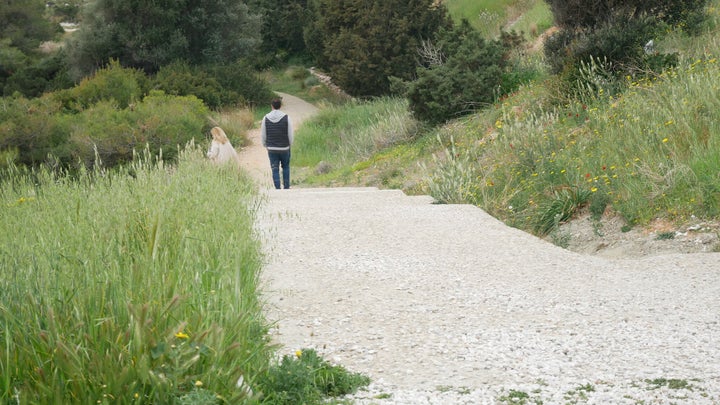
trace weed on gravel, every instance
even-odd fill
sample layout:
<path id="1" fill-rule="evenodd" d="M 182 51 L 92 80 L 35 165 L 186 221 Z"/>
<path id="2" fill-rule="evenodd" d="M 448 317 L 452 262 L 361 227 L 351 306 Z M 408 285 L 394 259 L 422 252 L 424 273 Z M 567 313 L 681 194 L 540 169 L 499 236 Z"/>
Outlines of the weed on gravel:
<path id="1" fill-rule="evenodd" d="M 262 399 L 264 404 L 282 405 L 327 403 L 327 397 L 339 397 L 356 392 L 359 388 L 369 385 L 370 379 L 362 374 L 348 372 L 343 366 L 333 365 L 324 360 L 312 349 L 303 349 L 296 352 L 294 356 L 285 354 L 279 364 L 270 368 L 266 374 L 256 384 L 267 395 Z"/>

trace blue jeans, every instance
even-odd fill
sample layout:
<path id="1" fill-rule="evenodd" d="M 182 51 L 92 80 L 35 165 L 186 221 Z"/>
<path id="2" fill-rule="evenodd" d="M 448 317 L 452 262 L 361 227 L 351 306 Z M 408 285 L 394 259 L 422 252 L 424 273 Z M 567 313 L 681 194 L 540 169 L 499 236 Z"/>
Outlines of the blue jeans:
<path id="1" fill-rule="evenodd" d="M 285 189 L 290 189 L 290 163 L 291 151 L 272 151 L 268 150 L 268 154 L 272 171 L 273 182 L 276 189 L 281 189 L 280 176 L 280 166 L 282 166 L 282 173 L 283 185 Z"/>

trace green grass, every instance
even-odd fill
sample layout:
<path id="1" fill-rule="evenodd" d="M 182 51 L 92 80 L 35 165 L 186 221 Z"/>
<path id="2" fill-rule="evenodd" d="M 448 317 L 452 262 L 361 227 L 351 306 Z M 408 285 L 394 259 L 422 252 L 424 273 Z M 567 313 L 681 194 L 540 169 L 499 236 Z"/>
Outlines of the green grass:
<path id="1" fill-rule="evenodd" d="M 182 153 L 178 167 L 165 168 L 161 162 L 138 161 L 123 171 L 84 172 L 71 179 L 40 169 L 27 174 L 13 168 L 3 173 L 0 188 L 0 228 L 13 231 L 0 234 L 0 403 L 167 403 L 200 390 L 235 404 L 247 394 L 234 386 L 241 376 L 250 383 L 266 368 L 273 350 L 267 340 L 267 327 L 258 301 L 257 282 L 262 260 L 259 244 L 252 227 L 258 201 L 250 181 L 236 171 L 210 167 L 197 148 Z"/>
<path id="2" fill-rule="evenodd" d="M 680 65 L 662 74 L 644 79 L 630 77 L 570 96 L 558 92 L 556 79 L 547 76 L 528 84 L 476 114 L 437 128 L 421 128 L 412 137 L 384 148 L 368 149 L 373 154 L 338 154 L 341 144 L 383 135 L 347 136 L 359 130 L 372 130 L 372 114 L 354 115 L 359 111 L 353 107 L 336 110 L 309 122 L 302 136 L 315 139 L 307 150 L 311 158 L 302 164 L 312 165 L 322 160 L 333 159 L 332 171 L 322 175 L 309 175 L 305 180 L 310 184 L 352 184 L 402 188 L 411 193 L 429 193 L 442 202 L 474 203 L 511 226 L 540 234 L 550 233 L 561 222 L 570 218 L 581 209 L 588 207 L 596 221 L 606 213 L 617 213 L 627 221 L 627 227 L 646 225 L 658 218 L 681 222 L 691 218 L 716 219 L 720 214 L 720 179 L 716 175 L 720 162 L 720 143 L 714 134 L 720 133 L 720 62 L 720 41 L 713 31 L 701 37 L 689 37 L 675 33 L 657 45 L 662 49 L 679 50 Z M 399 127 L 413 118 L 398 112 L 394 126 Z M 720 16 L 716 4 L 709 9 L 716 26 Z M 625 88 L 620 93 L 610 96 L 610 88 Z M 343 150 L 352 151 L 356 146 L 346 145 Z"/>
<path id="3" fill-rule="evenodd" d="M 352 102 L 323 109 L 318 115 L 306 123 L 297 131 L 296 142 L 293 147 L 293 158 L 297 165 L 312 167 L 323 161 L 335 167 L 351 165 L 359 160 L 370 158 L 374 154 L 394 145 L 411 139 L 416 136 L 420 128 L 418 123 L 410 118 L 406 101 L 398 99 L 384 98 L 369 102 Z"/>
<path id="4" fill-rule="evenodd" d="M 463 19 L 467 19 L 473 27 L 479 30 L 488 38 L 493 38 L 497 36 L 502 28 L 526 32 L 528 38 L 535 37 L 530 33 L 535 32 L 540 33 L 552 25 L 552 17 L 546 3 L 542 0 L 503 0 L 499 1 L 485 0 L 449 0 L 445 3 L 453 20 L 458 22 Z"/>
<path id="5" fill-rule="evenodd" d="M 313 104 L 341 104 L 348 101 L 346 97 L 334 93 L 326 86 L 321 84 L 310 72 L 309 68 L 301 65 L 292 65 L 279 69 L 265 72 L 263 76 L 268 82 L 272 89 L 276 91 L 291 94 Z"/>

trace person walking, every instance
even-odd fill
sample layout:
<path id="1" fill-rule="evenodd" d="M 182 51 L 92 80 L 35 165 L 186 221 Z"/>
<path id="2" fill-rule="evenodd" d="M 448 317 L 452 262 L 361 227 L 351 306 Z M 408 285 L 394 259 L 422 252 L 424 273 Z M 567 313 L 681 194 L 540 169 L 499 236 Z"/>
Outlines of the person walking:
<path id="1" fill-rule="evenodd" d="M 232 162 L 239 166 L 239 157 L 236 151 L 233 147 L 223 129 L 216 126 L 211 129 L 212 139 L 211 145 L 209 150 L 207 156 L 211 161 L 217 164 L 224 164 L 230 162 Z"/>
<path id="2" fill-rule="evenodd" d="M 291 122 L 287 114 L 280 110 L 282 104 L 281 99 L 277 98 L 271 101 L 272 110 L 264 116 L 261 125 L 261 137 L 263 146 L 267 149 L 271 168 L 273 182 L 276 189 L 281 189 L 280 172 L 282 166 L 282 185 L 284 189 L 290 189 L 290 170 L 291 148 L 293 141 L 293 130 Z"/>

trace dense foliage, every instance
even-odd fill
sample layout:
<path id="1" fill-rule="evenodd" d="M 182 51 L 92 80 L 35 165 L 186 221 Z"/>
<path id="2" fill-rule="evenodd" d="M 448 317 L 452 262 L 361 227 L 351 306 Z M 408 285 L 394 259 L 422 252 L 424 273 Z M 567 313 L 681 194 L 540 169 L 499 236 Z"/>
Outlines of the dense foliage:
<path id="1" fill-rule="evenodd" d="M 278 64 L 285 62 L 291 58 L 308 58 L 303 34 L 310 17 L 307 5 L 308 0 L 250 0 L 246 2 L 253 12 L 262 14 L 262 43 L 257 53 L 253 58 L 256 64 L 261 66 Z"/>
<path id="2" fill-rule="evenodd" d="M 107 68 L 99 70 L 94 76 L 87 78 L 74 88 L 31 99 L 21 97 L 0 99 L 0 150 L 13 150 L 15 161 L 30 166 L 46 163 L 56 167 L 94 166 L 99 158 L 106 167 L 131 161 L 135 153 L 146 148 L 155 155 L 162 154 L 167 161 L 175 161 L 179 147 L 194 139 L 200 140 L 209 126 L 207 119 L 209 111 L 202 101 L 193 96 L 181 97 L 167 95 L 157 91 L 145 96 L 146 78 L 140 71 L 121 67 L 115 62 Z"/>
<path id="3" fill-rule="evenodd" d="M 41 42 L 52 39 L 53 35 L 60 28 L 44 17 L 45 6 L 46 2 L 42 0 L 5 0 L 0 3 L 0 38 L 5 39 L 5 46 L 14 48 L 24 53 L 29 53 L 36 52 Z M 0 58 L 0 61 L 4 61 L 4 58 Z"/>
<path id="4" fill-rule="evenodd" d="M 173 95 L 193 95 L 203 100 L 208 107 L 212 109 L 252 105 L 267 105 L 274 96 L 267 84 L 250 66 L 242 62 L 220 65 L 212 65 L 192 66 L 185 62 L 176 62 L 162 67 L 154 77 L 152 81 L 152 87 Z"/>
<path id="5" fill-rule="evenodd" d="M 138 68 L 148 73 L 154 73 L 163 66 L 175 61 L 184 60 L 192 64 L 215 64 L 232 63 L 252 53 L 259 41 L 260 19 L 258 15 L 253 14 L 243 2 L 229 0 L 197 1 L 166 1 L 150 2 L 143 0 L 98 0 L 84 7 L 82 27 L 72 52 L 72 65 L 83 75 L 93 71 L 113 58 L 120 60 L 123 66 Z"/>
<path id="6" fill-rule="evenodd" d="M 689 16 L 702 12 L 708 0 L 658 0 L 654 1 L 638 0 L 607 0 L 603 1 L 587 0 L 545 0 L 550 6 L 557 25 L 562 28 L 571 30 L 584 29 L 592 29 L 610 22 L 618 18 L 622 20 L 627 18 L 636 19 L 651 16 L 671 24 L 675 24 L 685 21 Z"/>
<path id="7" fill-rule="evenodd" d="M 435 124 L 439 124 L 452 118 L 470 113 L 493 101 L 502 83 L 503 63 L 503 49 L 498 41 L 487 41 L 465 21 L 460 27 L 442 32 L 437 46 L 431 51 L 426 62 L 428 67 L 420 67 L 417 72 L 417 80 L 409 83 L 406 95 L 409 101 L 409 107 L 418 119 Z"/>
<path id="8" fill-rule="evenodd" d="M 701 19 L 707 0 L 667 0 L 650 2 L 637 0 L 633 1 L 607 1 L 575 0 L 569 1 L 545 0 L 550 5 L 556 24 L 561 28 L 545 42 L 545 53 L 553 73 L 560 73 L 567 84 L 572 87 L 578 83 L 577 71 L 584 64 L 590 63 L 591 59 L 602 60 L 607 70 L 615 76 L 634 75 L 639 72 L 658 71 L 674 63 L 675 59 L 672 55 L 658 55 L 652 45 L 667 32 L 669 27 L 682 27 L 688 30 L 695 30 Z"/>
<path id="9" fill-rule="evenodd" d="M 17 92 L 26 96 L 33 97 L 40 95 L 46 90 L 67 87 L 69 84 L 64 73 L 66 69 L 64 59 L 61 54 L 53 54 L 47 55 L 40 51 L 40 45 L 55 38 L 61 30 L 59 25 L 53 23 L 46 15 L 46 2 L 39 0 L 12 0 L 0 2 L 0 95 L 10 95 Z"/>
<path id="10" fill-rule="evenodd" d="M 431 0 L 366 0 L 360 1 L 314 0 L 309 3 L 313 22 L 306 31 L 306 44 L 320 66 L 328 70 L 336 84 L 352 95 L 360 97 L 383 95 L 389 93 L 391 76 L 407 80 L 413 78 L 417 66 L 418 52 L 423 40 L 433 39 L 440 28 L 448 26 L 450 21 L 445 8 L 442 4 Z"/>

